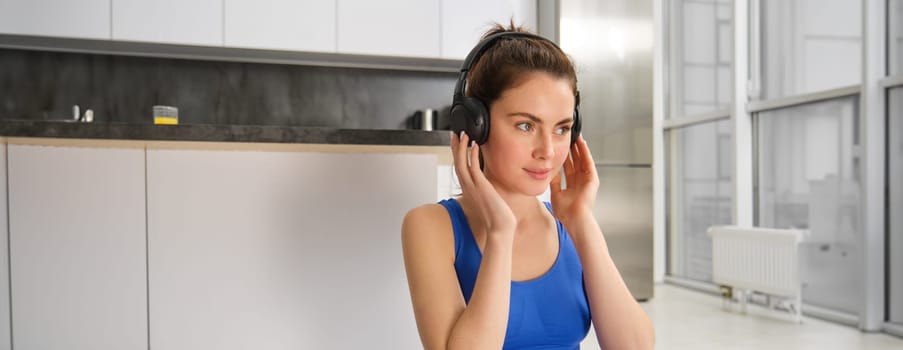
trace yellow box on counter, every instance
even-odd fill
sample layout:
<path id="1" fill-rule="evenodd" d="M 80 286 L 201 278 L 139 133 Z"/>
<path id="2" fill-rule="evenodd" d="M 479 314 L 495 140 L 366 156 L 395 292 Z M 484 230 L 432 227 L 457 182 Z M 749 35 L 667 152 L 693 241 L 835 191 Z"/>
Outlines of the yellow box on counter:
<path id="1" fill-rule="evenodd" d="M 154 125 L 174 125 L 178 124 L 178 110 L 176 107 L 159 105 L 155 105 L 153 108 Z"/>
<path id="2" fill-rule="evenodd" d="M 157 125 L 177 125 L 178 123 L 178 118 L 171 117 L 155 116 L 154 119 L 154 124 Z"/>

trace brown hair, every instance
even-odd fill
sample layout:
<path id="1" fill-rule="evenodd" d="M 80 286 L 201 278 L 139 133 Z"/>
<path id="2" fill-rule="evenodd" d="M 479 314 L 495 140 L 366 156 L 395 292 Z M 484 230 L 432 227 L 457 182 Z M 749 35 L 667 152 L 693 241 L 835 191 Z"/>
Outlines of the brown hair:
<path id="1" fill-rule="evenodd" d="M 487 109 L 491 109 L 491 105 L 499 98 L 504 91 L 521 83 L 527 73 L 536 72 L 548 73 L 554 77 L 568 80 L 574 93 L 576 104 L 579 104 L 579 94 L 577 88 L 577 79 L 574 65 L 568 56 L 558 47 L 550 41 L 527 37 L 504 37 L 498 39 L 479 56 L 473 64 L 468 76 L 465 95 L 479 99 L 486 104 Z M 528 32 L 524 28 L 517 26 L 511 21 L 507 28 L 497 23 L 488 31 L 484 35 L 481 40 L 498 33 L 507 32 Z"/>

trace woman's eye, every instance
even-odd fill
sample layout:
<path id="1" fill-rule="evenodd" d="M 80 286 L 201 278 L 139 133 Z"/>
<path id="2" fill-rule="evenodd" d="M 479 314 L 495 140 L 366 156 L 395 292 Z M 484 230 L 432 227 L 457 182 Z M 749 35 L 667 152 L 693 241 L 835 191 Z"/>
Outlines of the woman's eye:
<path id="1" fill-rule="evenodd" d="M 571 128 L 568 126 L 563 126 L 558 128 L 557 127 L 556 132 L 557 134 L 562 135 L 567 134 L 570 130 Z"/>
<path id="2" fill-rule="evenodd" d="M 519 123 L 515 126 L 522 131 L 531 131 L 532 129 L 532 125 L 528 123 Z"/>

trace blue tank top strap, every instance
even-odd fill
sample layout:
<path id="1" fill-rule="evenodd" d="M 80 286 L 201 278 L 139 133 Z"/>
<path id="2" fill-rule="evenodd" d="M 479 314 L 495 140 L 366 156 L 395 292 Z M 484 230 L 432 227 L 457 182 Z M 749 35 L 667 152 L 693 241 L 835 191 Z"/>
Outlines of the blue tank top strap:
<path id="1" fill-rule="evenodd" d="M 460 205 L 455 199 L 444 199 L 439 202 L 439 204 L 446 208 L 451 220 L 454 236 L 455 256 L 457 257 L 460 253 L 463 240 L 462 232 L 469 231 L 469 226 L 466 222 L 466 218 Z"/>
<path id="2" fill-rule="evenodd" d="M 476 242 L 469 224 L 461 206 L 459 202 L 453 198 L 438 202 L 445 207 L 449 214 L 453 226 L 455 246 L 455 258 L 454 265 L 459 283 L 465 302 L 469 302 L 474 288 L 479 267 L 482 260 L 482 255 Z"/>

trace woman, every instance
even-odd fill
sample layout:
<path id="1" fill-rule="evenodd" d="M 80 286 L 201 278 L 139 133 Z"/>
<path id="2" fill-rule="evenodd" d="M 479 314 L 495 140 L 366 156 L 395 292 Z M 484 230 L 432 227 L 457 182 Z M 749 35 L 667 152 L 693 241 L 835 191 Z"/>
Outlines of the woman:
<path id="1" fill-rule="evenodd" d="M 579 125 L 577 109 L 578 97 L 575 69 L 567 56 L 552 42 L 514 27 L 506 28 L 495 25 L 466 60 L 453 105 L 453 128 L 468 131 L 453 134 L 451 144 L 455 170 L 462 188 L 461 196 L 409 210 L 402 225 L 402 240 L 409 287 L 421 341 L 426 349 L 492 349 L 507 348 L 578 349 L 592 321 L 600 347 L 608 349 L 652 349 L 655 335 L 649 318 L 631 295 L 608 253 L 604 238 L 592 211 L 599 182 L 589 149 L 583 137 L 572 136 L 571 128 Z M 485 105 L 487 121 L 469 120 L 479 113 L 470 109 Z M 551 206 L 535 198 L 551 187 Z M 560 171 L 563 167 L 566 189 L 562 189 Z"/>

